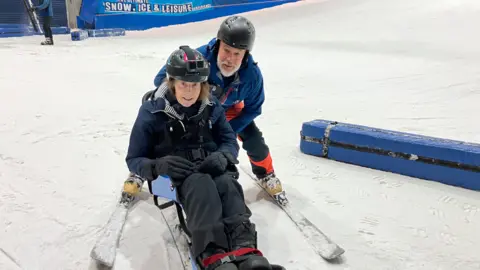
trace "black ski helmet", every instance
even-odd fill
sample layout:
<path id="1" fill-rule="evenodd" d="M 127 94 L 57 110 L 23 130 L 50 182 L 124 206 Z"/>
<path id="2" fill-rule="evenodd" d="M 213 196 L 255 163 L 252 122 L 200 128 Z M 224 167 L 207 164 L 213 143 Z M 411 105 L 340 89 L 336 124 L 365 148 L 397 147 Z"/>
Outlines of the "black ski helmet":
<path id="1" fill-rule="evenodd" d="M 191 82 L 202 82 L 207 81 L 208 77 L 210 73 L 210 69 L 209 64 L 201 53 L 194 49 L 193 49 L 186 45 L 181 46 L 171 54 L 167 60 L 166 68 L 167 78 L 172 78 L 184 81 Z"/>
<path id="2" fill-rule="evenodd" d="M 227 18 L 221 24 L 217 34 L 217 39 L 221 40 L 230 46 L 239 49 L 244 49 L 248 51 L 251 51 L 253 47 L 255 39 L 255 29 L 253 24 L 246 18 L 242 16 L 235 15 Z"/>

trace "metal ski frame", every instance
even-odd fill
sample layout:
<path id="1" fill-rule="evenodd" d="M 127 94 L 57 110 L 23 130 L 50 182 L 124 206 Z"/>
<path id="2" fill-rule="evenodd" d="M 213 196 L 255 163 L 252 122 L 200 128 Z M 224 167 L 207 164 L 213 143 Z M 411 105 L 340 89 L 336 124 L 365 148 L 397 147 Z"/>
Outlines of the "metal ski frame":
<path id="1" fill-rule="evenodd" d="M 186 241 L 188 245 L 190 261 L 193 270 L 199 270 L 203 268 L 199 264 L 193 257 L 191 250 L 192 241 L 191 240 L 191 233 L 187 226 L 186 221 L 185 214 L 184 216 L 183 208 L 179 202 L 175 200 L 171 200 L 162 204 L 161 205 L 158 201 L 159 196 L 154 193 L 152 189 L 152 184 L 149 180 L 148 187 L 150 192 L 153 196 L 153 200 L 155 205 L 160 209 L 160 211 L 170 207 L 175 206 L 176 212 L 179 220 L 179 224 L 175 227 L 185 236 Z M 180 247 L 175 242 L 178 253 L 180 253 Z M 178 197 L 177 190 L 171 187 L 171 191 L 176 193 Z M 162 215 L 167 225 L 169 225 L 167 220 L 162 212 Z M 173 231 L 170 231 L 172 236 L 176 242 Z M 165 180 L 158 179 L 154 181 L 163 181 Z M 185 269 L 185 264 L 182 260 L 182 263 Z M 183 256 L 179 254 L 182 259 Z"/>

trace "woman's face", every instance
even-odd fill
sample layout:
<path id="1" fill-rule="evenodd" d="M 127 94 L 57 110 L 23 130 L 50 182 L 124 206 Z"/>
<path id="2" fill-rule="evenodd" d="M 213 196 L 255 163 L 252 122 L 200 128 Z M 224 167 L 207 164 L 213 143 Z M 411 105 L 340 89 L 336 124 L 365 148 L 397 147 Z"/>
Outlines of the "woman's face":
<path id="1" fill-rule="evenodd" d="M 177 100 L 181 105 L 185 107 L 189 107 L 193 105 L 197 100 L 200 94 L 201 90 L 201 83 L 195 82 L 188 82 L 179 80 L 175 80 L 174 84 L 175 90 L 175 95 Z"/>

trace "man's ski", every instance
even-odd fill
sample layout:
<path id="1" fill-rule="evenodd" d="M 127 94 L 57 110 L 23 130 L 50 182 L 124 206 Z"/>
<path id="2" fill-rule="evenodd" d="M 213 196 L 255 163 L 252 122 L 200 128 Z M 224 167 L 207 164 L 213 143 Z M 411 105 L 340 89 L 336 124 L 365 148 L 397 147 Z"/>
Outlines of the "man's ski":
<path id="1" fill-rule="evenodd" d="M 113 266 L 115 259 L 117 246 L 122 233 L 123 228 L 126 221 L 129 210 L 135 201 L 135 195 L 140 191 L 143 184 L 143 180 L 140 177 L 130 174 L 128 178 L 125 182 L 121 197 L 103 232 L 98 239 L 90 254 L 91 258 L 97 261 L 97 263 L 111 267 Z"/>
<path id="2" fill-rule="evenodd" d="M 43 32 L 40 26 L 40 23 L 36 13 L 30 9 L 33 8 L 33 4 L 31 0 L 23 0 L 24 5 L 28 14 L 33 27 L 35 31 L 36 32 L 42 34 L 43 34 Z"/>
<path id="3" fill-rule="evenodd" d="M 293 209 L 291 200 L 287 205 L 283 205 L 279 203 L 269 194 L 253 174 L 250 169 L 244 166 L 245 165 L 240 165 L 240 168 L 261 188 L 266 192 L 279 207 L 283 210 L 296 226 L 298 230 L 302 233 L 313 249 L 316 253 L 326 260 L 333 260 L 337 258 L 345 252 L 345 250 L 339 246 L 329 238 L 317 227 L 304 216 L 300 213 L 299 209 Z"/>

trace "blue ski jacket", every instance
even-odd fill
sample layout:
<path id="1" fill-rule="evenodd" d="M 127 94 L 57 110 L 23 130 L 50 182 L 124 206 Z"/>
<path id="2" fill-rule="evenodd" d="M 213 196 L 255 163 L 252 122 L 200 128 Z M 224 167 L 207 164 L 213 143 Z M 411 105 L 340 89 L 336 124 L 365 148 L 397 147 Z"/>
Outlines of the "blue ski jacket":
<path id="1" fill-rule="evenodd" d="M 173 149 L 182 148 L 182 145 L 171 145 L 172 141 L 165 137 L 165 130 L 168 130 L 169 122 L 173 119 L 181 120 L 183 126 L 188 128 L 189 122 L 185 120 L 186 116 L 179 115 L 166 99 L 166 91 L 163 85 L 158 91 L 163 89 L 158 98 L 144 102 L 139 109 L 138 114 L 131 131 L 130 138 L 126 160 L 127 165 L 130 171 L 143 177 L 141 169 L 153 159 L 159 158 L 172 154 L 165 152 Z M 236 136 L 226 119 L 224 110 L 216 98 L 211 95 L 208 101 L 204 101 L 198 111 L 197 116 L 208 113 L 211 115 L 207 116 L 210 122 L 209 127 L 213 141 L 205 142 L 198 146 L 209 153 L 217 151 L 229 152 L 238 159 L 239 147 Z M 210 105 L 210 110 L 205 108 Z"/>
<path id="2" fill-rule="evenodd" d="M 39 15 L 43 17 L 53 17 L 53 9 L 52 0 L 40 0 L 40 5 L 36 6 L 35 6 L 39 11 Z"/>
<path id="3" fill-rule="evenodd" d="M 239 103 L 243 102 L 244 107 L 238 116 L 229 121 L 231 126 L 236 133 L 240 132 L 258 116 L 262 114 L 262 106 L 265 100 L 263 76 L 259 67 L 254 61 L 250 53 L 247 60 L 242 65 L 233 81 L 225 84 L 224 79 L 219 70 L 217 64 L 217 56 L 214 51 L 214 47 L 217 39 L 213 38 L 209 43 L 196 49 L 210 62 L 210 71 L 209 82 L 213 87 L 214 92 L 217 88 L 222 89 L 225 95 L 220 101 L 225 110 Z M 154 80 L 154 85 L 158 87 L 166 76 L 166 66 L 164 65 L 157 74 Z"/>

